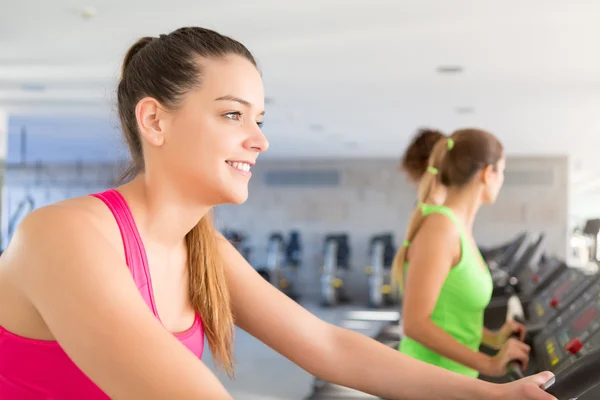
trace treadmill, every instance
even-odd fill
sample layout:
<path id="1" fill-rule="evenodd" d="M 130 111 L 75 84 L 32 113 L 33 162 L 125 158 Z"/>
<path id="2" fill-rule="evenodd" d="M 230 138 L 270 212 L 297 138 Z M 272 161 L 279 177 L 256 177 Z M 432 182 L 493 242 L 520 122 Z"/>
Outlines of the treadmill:
<path id="1" fill-rule="evenodd" d="M 522 242 L 527 239 L 527 232 L 522 232 L 514 239 L 504 244 L 494 248 L 479 247 L 479 250 L 484 258 L 488 263 L 492 261 L 500 265 L 506 265 L 513 258 L 515 253 L 518 249 Z"/>
<path id="2" fill-rule="evenodd" d="M 582 400 L 593 400 L 600 399 L 600 347 L 600 281 L 598 271 L 586 275 L 576 269 L 569 269 L 569 279 L 560 279 L 541 293 L 541 298 L 549 299 L 558 288 L 566 301 L 570 298 L 570 303 L 558 311 L 552 311 L 548 304 L 536 303 L 532 304 L 533 312 L 529 315 L 544 322 L 539 327 L 528 330 L 528 338 L 532 346 L 529 369 L 525 371 L 526 375 L 548 370 L 555 374 L 557 382 L 566 377 L 570 379 L 579 376 L 582 381 L 561 384 L 559 400 L 575 398 Z M 577 273 L 585 277 L 585 282 L 575 286 L 573 278 Z M 518 372 L 513 378 L 519 378 Z"/>
<path id="3" fill-rule="evenodd" d="M 519 258 L 513 261 L 511 270 L 515 275 L 506 275 L 503 280 L 495 282 L 494 291 L 484 317 L 485 326 L 492 329 L 499 328 L 504 323 L 510 299 L 516 295 L 522 302 L 528 302 L 541 290 L 551 283 L 556 277 L 567 269 L 567 265 L 559 259 L 549 256 L 543 252 L 544 237 L 540 235 L 528 244 L 526 249 L 522 251 Z"/>
<path id="4" fill-rule="evenodd" d="M 496 266 L 492 263 L 490 269 L 492 272 L 492 278 L 494 282 L 494 288 L 493 297 L 499 297 L 514 294 L 518 290 L 518 284 L 520 276 L 529 266 L 537 264 L 543 252 L 543 245 L 545 241 L 545 235 L 541 233 L 539 234 L 530 234 L 521 242 L 511 258 L 506 261 L 507 264 Z"/>

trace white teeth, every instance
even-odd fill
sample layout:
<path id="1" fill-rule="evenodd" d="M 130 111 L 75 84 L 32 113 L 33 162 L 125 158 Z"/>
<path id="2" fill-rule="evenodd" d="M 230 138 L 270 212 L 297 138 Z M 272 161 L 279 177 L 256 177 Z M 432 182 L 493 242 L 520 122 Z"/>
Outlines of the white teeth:
<path id="1" fill-rule="evenodd" d="M 249 172 L 250 170 L 250 164 L 242 162 L 228 162 L 231 166 L 241 171 L 245 172 Z"/>

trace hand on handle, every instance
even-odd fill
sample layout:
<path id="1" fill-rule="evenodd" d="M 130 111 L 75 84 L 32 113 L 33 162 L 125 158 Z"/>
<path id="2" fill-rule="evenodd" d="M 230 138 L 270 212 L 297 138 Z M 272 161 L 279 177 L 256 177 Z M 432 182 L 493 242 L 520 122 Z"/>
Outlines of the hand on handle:
<path id="1" fill-rule="evenodd" d="M 483 373 L 489 376 L 493 376 L 498 377 L 506 375 L 509 366 L 512 362 L 516 362 L 520 363 L 519 367 L 523 370 L 527 369 L 529 359 L 530 347 L 526 344 L 516 339 L 510 338 L 502 347 L 500 351 L 495 356 L 491 358 L 488 367 Z"/>
<path id="2" fill-rule="evenodd" d="M 545 383 L 553 377 L 553 374 L 549 372 L 543 372 L 532 376 L 509 383 L 500 385 L 497 393 L 493 398 L 496 400 L 557 400 L 557 398 L 543 390 L 542 387 Z"/>

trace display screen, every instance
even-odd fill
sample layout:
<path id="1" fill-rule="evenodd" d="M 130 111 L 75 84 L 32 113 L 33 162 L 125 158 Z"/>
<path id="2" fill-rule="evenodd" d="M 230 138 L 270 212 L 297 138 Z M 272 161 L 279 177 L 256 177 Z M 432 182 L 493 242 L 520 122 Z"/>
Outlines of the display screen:
<path id="1" fill-rule="evenodd" d="M 589 308 L 581 314 L 574 323 L 574 327 L 577 332 L 581 331 L 583 329 L 589 325 L 598 315 L 598 309 L 594 306 Z"/>
<path id="2" fill-rule="evenodd" d="M 571 286 L 572 281 L 570 280 L 566 281 L 560 286 L 560 287 L 555 290 L 554 295 L 556 297 L 560 298 L 564 293 L 568 291 L 568 290 Z"/>

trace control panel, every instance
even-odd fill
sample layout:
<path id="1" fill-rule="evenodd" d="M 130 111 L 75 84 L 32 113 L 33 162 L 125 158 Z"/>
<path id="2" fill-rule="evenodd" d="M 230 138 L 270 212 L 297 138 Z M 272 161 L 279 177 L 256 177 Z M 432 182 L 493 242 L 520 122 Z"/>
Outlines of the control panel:
<path id="1" fill-rule="evenodd" d="M 600 282 L 596 282 L 583 293 L 579 292 L 577 299 L 539 333 L 534 340 L 534 348 L 538 357 L 540 370 L 550 370 L 556 373 L 572 363 L 587 352 L 598 347 L 600 343 Z"/>
<path id="2" fill-rule="evenodd" d="M 552 319 L 566 308 L 592 284 L 597 280 L 598 275 L 586 275 L 576 269 L 568 268 L 560 275 L 531 301 L 527 308 L 527 320 L 532 323 L 546 322 Z"/>
<path id="3" fill-rule="evenodd" d="M 561 273 L 565 271 L 568 267 L 564 262 L 556 258 L 546 258 L 536 265 L 531 265 L 522 272 L 518 278 L 519 280 L 518 284 L 521 293 L 526 296 L 532 294 L 537 290 L 556 278 Z"/>

